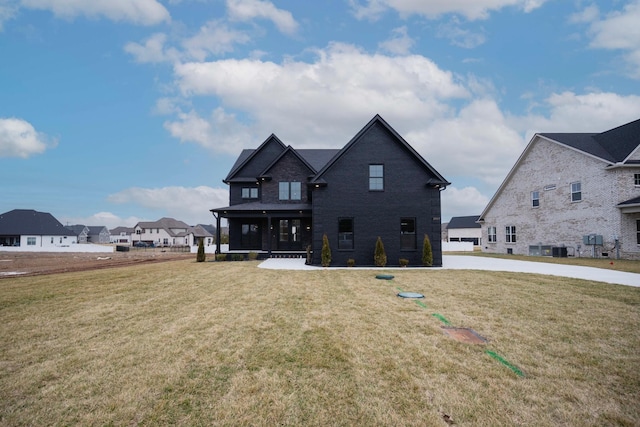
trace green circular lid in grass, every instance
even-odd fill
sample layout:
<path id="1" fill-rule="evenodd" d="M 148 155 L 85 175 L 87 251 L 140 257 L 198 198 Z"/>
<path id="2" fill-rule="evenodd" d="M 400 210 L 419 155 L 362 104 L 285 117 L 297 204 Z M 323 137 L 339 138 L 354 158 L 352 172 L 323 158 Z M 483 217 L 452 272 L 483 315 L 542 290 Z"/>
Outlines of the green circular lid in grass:
<path id="1" fill-rule="evenodd" d="M 377 276 L 376 274 L 376 279 L 386 280 L 390 280 L 394 278 L 394 276 L 393 275 L 383 274 L 378 274 Z"/>
<path id="2" fill-rule="evenodd" d="M 397 295 L 402 298 L 424 298 L 424 295 L 419 293 L 411 292 L 401 292 L 397 294 Z"/>

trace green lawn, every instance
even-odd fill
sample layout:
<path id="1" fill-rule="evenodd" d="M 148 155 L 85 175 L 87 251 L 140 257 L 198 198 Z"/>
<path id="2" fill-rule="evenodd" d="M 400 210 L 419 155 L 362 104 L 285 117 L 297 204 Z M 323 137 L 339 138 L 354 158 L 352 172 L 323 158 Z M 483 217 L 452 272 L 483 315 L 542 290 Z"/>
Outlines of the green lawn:
<path id="1" fill-rule="evenodd" d="M 491 426 L 504 425 L 567 426 L 640 425 L 640 289 L 558 277 L 509 273 L 415 269 L 387 271 L 396 277 L 392 281 L 376 280 L 375 275 L 386 270 L 348 270 L 283 271 L 258 269 L 257 262 L 196 262 L 190 260 L 95 271 L 0 280 L 0 426 L 30 425 L 337 426 L 446 426 L 450 416 L 460 426 Z M 443 324 L 470 328 L 489 340 L 485 345 L 459 343 L 443 333 Z M 427 297 L 419 302 L 395 296 L 400 290 L 423 293 Z"/>

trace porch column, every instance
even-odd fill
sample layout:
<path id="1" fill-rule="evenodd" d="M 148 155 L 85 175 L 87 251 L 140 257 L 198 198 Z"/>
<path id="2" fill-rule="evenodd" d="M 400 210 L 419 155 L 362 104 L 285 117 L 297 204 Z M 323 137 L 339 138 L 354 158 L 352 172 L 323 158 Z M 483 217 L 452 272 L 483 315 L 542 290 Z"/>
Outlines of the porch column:
<path id="1" fill-rule="evenodd" d="M 221 220 L 221 216 L 220 214 L 216 215 L 213 211 L 212 213 L 216 219 L 216 245 L 215 254 L 217 254 L 221 253 L 220 249 L 221 241 L 221 232 L 220 228 Z"/>
<path id="2" fill-rule="evenodd" d="M 271 258 L 272 252 L 272 226 L 271 222 L 272 220 L 271 215 L 267 215 L 267 228 L 268 236 L 267 240 L 268 248 L 268 258 Z"/>

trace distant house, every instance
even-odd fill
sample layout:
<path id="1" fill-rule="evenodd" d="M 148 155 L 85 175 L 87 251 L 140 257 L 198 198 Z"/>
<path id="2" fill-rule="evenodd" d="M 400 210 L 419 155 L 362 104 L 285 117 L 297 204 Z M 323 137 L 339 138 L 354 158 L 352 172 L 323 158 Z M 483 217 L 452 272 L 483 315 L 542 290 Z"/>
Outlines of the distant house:
<path id="1" fill-rule="evenodd" d="M 39 212 L 34 210 L 18 209 L 0 214 L 0 246 L 13 246 L 28 249 L 61 247 L 65 247 L 77 243 L 77 235 L 73 232 L 65 227 L 49 213 Z"/>
<path id="2" fill-rule="evenodd" d="M 211 210 L 217 219 L 218 241 L 221 218 L 227 218 L 229 226 L 229 247 L 231 251 L 259 251 L 265 256 L 287 256 L 291 254 L 304 254 L 307 247 L 311 248 L 312 264 L 321 265 L 321 248 L 326 234 L 332 253 L 332 266 L 344 266 L 352 258 L 357 265 L 373 265 L 376 241 L 379 236 L 384 245 L 389 265 L 398 265 L 401 258 L 407 259 L 412 266 L 421 266 L 423 236 L 428 235 L 432 245 L 434 266 L 442 265 L 441 242 L 441 204 L 440 193 L 449 183 L 386 122 L 378 114 L 341 149 L 295 149 L 282 143 L 275 135 L 271 135 L 256 150 L 243 150 L 224 181 L 230 186 L 230 206 Z"/>
<path id="3" fill-rule="evenodd" d="M 539 133 L 533 137 L 481 215 L 483 252 L 567 256 L 601 256 L 640 259 L 640 119 L 601 133 Z"/>
<path id="4" fill-rule="evenodd" d="M 197 244 L 194 240 L 193 234 L 190 230 L 191 227 L 184 222 L 171 218 L 164 217 L 157 221 L 145 222 L 140 222 L 133 227 L 132 244 L 135 245 L 140 243 L 153 244 L 156 246 L 191 246 Z"/>
<path id="5" fill-rule="evenodd" d="M 77 242 L 81 244 L 85 244 L 88 243 L 89 229 L 87 226 L 83 225 L 68 225 L 64 227 L 66 228 L 74 233 L 77 237 Z"/>
<path id="6" fill-rule="evenodd" d="M 122 227 L 117 227 L 111 230 L 110 231 L 110 243 L 121 244 L 131 244 L 131 236 L 134 232 L 134 229 L 129 227 L 124 227 L 120 226 Z"/>
<path id="7" fill-rule="evenodd" d="M 110 243 L 110 232 L 108 228 L 104 226 L 89 226 L 88 242 L 95 244 L 106 244 Z"/>
<path id="8" fill-rule="evenodd" d="M 192 234 L 193 237 L 192 241 L 194 245 L 199 244 L 199 240 L 202 239 L 205 246 L 209 246 L 214 243 L 215 227 L 209 225 L 205 225 L 199 224 L 195 226 L 190 227 L 188 231 Z"/>
<path id="9" fill-rule="evenodd" d="M 85 244 L 85 243 L 102 244 L 106 244 L 110 243 L 110 232 L 106 227 L 102 226 L 87 226 L 79 224 L 77 225 L 69 225 L 65 227 L 75 233 L 78 237 L 78 243 Z"/>
<path id="10" fill-rule="evenodd" d="M 477 221 L 480 217 L 477 215 L 471 216 L 452 217 L 447 226 L 447 242 L 472 242 L 475 247 L 481 244 L 482 234 L 481 226 Z"/>

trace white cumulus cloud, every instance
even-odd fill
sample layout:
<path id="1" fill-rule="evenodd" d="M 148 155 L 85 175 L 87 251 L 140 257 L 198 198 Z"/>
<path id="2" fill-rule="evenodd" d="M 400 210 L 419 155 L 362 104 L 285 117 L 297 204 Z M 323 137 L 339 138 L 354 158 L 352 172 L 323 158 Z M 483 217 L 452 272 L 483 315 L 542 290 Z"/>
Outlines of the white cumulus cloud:
<path id="1" fill-rule="evenodd" d="M 295 20 L 290 12 L 276 7 L 272 2 L 263 0 L 227 0 L 227 6 L 229 15 L 231 19 L 241 21 L 250 21 L 257 18 L 266 19 L 272 21 L 275 26 L 283 33 L 292 35 L 298 30 L 298 24 Z"/>
<path id="2" fill-rule="evenodd" d="M 57 17 L 68 19 L 72 19 L 78 16 L 84 16 L 92 18 L 103 17 L 115 21 L 127 21 L 135 24 L 146 25 L 153 25 L 170 21 L 170 15 L 167 9 L 160 3 L 156 0 L 20 0 L 20 5 L 25 8 L 51 11 Z"/>
<path id="3" fill-rule="evenodd" d="M 525 12 L 529 12 L 543 5 L 548 0 L 431 0 L 427 1 L 423 0 L 349 0 L 357 18 L 376 19 L 389 8 L 404 16 L 412 14 L 422 15 L 433 19 L 445 14 L 455 14 L 463 16 L 469 20 L 486 19 L 492 11 L 498 11 L 506 7 L 516 7 L 521 9 Z"/>
<path id="4" fill-rule="evenodd" d="M 490 199 L 474 187 L 470 187 L 458 188 L 454 186 L 448 186 L 441 194 L 442 213 L 441 217 L 443 222 L 448 222 L 451 217 L 461 216 L 480 215 L 488 203 Z"/>
<path id="5" fill-rule="evenodd" d="M 16 118 L 0 118 L 0 157 L 14 157 L 27 158 L 33 155 L 41 154 L 48 148 L 56 145 L 56 140 L 51 138 L 44 134 L 39 132 L 28 122 L 22 119 Z"/>
<path id="6" fill-rule="evenodd" d="M 159 188 L 146 188 L 134 187 L 126 189 L 108 196 L 108 201 L 117 204 L 135 205 L 158 212 L 158 217 L 150 220 L 156 220 L 163 216 L 172 217 L 192 225 L 199 223 L 211 224 L 215 221 L 209 210 L 214 208 L 227 206 L 229 202 L 229 194 L 227 189 L 203 186 L 193 187 L 170 186 Z"/>

